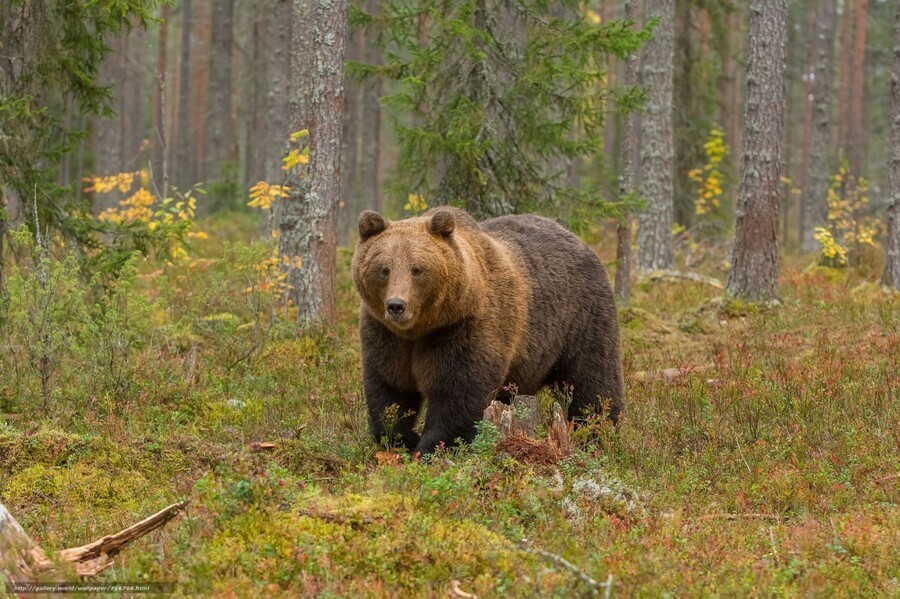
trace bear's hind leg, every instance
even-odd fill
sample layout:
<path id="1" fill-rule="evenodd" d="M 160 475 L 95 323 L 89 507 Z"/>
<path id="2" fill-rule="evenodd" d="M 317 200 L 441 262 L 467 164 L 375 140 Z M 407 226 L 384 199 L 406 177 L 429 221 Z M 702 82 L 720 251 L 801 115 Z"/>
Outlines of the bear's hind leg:
<path id="1" fill-rule="evenodd" d="M 604 343 L 597 343 L 592 347 L 572 348 L 568 354 L 558 365 L 557 377 L 560 383 L 566 383 L 572 386 L 572 399 L 568 411 L 568 419 L 582 422 L 586 415 L 604 413 L 614 424 L 618 423 L 624 401 L 624 395 L 621 363 L 616 339 L 614 348 Z"/>

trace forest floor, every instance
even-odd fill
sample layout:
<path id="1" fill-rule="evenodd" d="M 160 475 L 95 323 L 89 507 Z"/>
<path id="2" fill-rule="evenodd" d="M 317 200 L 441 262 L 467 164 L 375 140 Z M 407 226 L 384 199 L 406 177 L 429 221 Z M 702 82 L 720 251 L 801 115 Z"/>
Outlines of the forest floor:
<path id="1" fill-rule="evenodd" d="M 139 326 L 124 318 L 113 332 L 127 329 L 130 351 L 95 364 L 103 339 L 89 356 L 69 355 L 57 370 L 50 406 L 41 406 L 39 381 L 25 365 L 0 375 L 0 499 L 41 546 L 52 552 L 115 532 L 178 500 L 190 501 L 184 515 L 126 549 L 100 581 L 175 581 L 175 595 L 354 597 L 574 597 L 597 591 L 563 561 L 601 584 L 612 578 L 611 596 L 900 596 L 900 300 L 871 283 L 875 274 L 807 267 L 812 260 L 786 262 L 781 276 L 780 304 L 764 308 L 721 299 L 721 289 L 691 281 L 638 282 L 629 308 L 620 311 L 627 390 L 626 414 L 617 430 L 602 422 L 575 433 L 576 452 L 555 464 L 531 463 L 502 451 L 487 430 L 472 445 L 438 454 L 429 464 L 381 452 L 369 439 L 360 379 L 356 299 L 348 274 L 349 252 L 340 255 L 339 327 L 294 338 L 288 317 L 246 289 L 266 289 L 260 274 L 271 249 L 210 240 L 197 248 L 206 257 L 183 267 L 143 267 L 126 294 Z M 252 442 L 274 441 L 272 451 L 251 451 Z M 540 405 L 546 419 L 553 398 L 543 394 Z"/>

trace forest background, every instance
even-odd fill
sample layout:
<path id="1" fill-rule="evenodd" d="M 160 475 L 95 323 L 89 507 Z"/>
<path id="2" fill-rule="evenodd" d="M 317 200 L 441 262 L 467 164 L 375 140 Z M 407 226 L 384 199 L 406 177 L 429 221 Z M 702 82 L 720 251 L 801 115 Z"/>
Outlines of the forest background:
<path id="1" fill-rule="evenodd" d="M 570 596 L 574 593 L 888 596 L 898 592 L 900 400 L 900 306 L 886 273 L 891 164 L 900 168 L 900 124 L 892 122 L 892 72 L 900 61 L 896 4 L 886 0 L 544 2 L 478 2 L 360 2 L 345 12 L 302 1 L 52 2 L 18 0 L 0 5 L 0 502 L 50 554 L 123 528 L 171 502 L 190 501 L 186 514 L 113 558 L 100 580 L 172 581 L 180 593 L 401 596 Z M 487 425 L 474 443 L 423 462 L 377 447 L 368 437 L 359 368 L 357 305 L 348 270 L 357 213 L 367 207 L 401 219 L 448 200 L 483 216 L 511 210 L 548 213 L 583 237 L 618 276 L 623 272 L 622 240 L 637 262 L 620 309 L 629 408 L 618 430 L 600 420 L 573 437 L 568 456 L 503 440 Z M 723 294 L 736 230 L 751 48 L 779 49 L 778 40 L 750 35 L 752 16 L 783 7 L 785 102 L 773 230 L 777 277 L 758 303 Z M 302 206 L 316 184 L 317 161 L 331 160 L 333 223 L 330 251 L 286 252 L 284 231 L 304 232 Z M 467 126 L 503 115 L 504 88 L 531 93 L 517 109 L 534 117 L 486 131 L 506 134 L 477 145 Z M 338 93 L 340 121 L 305 121 L 323 89 Z M 334 279 L 300 297 L 304 270 L 321 261 Z M 643 242 L 637 221 L 669 210 L 655 242 Z M 553 404 L 565 396 L 540 395 L 538 438 L 549 430 Z M 515 37 L 517 13 L 540 33 L 531 47 Z M 496 79 L 462 76 L 472 64 L 491 64 Z M 308 320 L 309 306 L 330 293 L 323 321 Z M 521 155 L 502 153 L 504 138 L 528 143 Z M 496 170 L 482 168 L 484 155 L 505 159 Z M 472 32 L 489 25 L 501 32 L 489 39 Z M 517 189 L 505 199 L 491 190 L 505 184 Z M 569 83 L 562 95 L 545 81 Z M 666 250 L 645 259 L 641 247 Z M 669 127 L 654 119 L 671 111 Z"/>

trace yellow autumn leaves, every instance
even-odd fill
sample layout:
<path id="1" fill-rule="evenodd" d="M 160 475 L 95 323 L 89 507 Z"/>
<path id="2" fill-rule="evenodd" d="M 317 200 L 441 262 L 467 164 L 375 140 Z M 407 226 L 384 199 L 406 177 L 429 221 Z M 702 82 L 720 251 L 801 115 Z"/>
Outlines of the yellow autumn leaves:
<path id="1" fill-rule="evenodd" d="M 877 223 L 868 213 L 869 200 L 868 195 L 869 188 L 868 181 L 861 177 L 857 178 L 850 174 L 848 166 L 845 162 L 832 178 L 827 197 L 828 209 L 826 225 L 815 228 L 814 237 L 820 244 L 823 261 L 827 264 L 835 266 L 846 266 L 849 261 L 848 257 L 854 250 L 858 251 L 864 246 L 875 246 L 874 238 L 878 230 Z"/>
<path id="2" fill-rule="evenodd" d="M 700 216 L 711 213 L 720 208 L 723 191 L 724 176 L 719 168 L 730 150 L 724 140 L 724 131 L 720 128 L 714 128 L 710 133 L 709 137 L 703 146 L 708 162 L 701 168 L 694 169 L 688 172 L 688 177 L 698 185 L 698 190 L 695 202 L 695 213 Z"/>

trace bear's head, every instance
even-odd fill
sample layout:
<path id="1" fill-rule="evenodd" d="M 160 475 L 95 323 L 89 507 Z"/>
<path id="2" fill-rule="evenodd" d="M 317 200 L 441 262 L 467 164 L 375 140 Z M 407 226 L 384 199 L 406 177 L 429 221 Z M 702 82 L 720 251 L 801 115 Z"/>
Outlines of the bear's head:
<path id="1" fill-rule="evenodd" d="M 353 259 L 354 283 L 368 311 L 398 336 L 413 339 L 460 318 L 469 286 L 467 245 L 460 227 L 470 228 L 478 224 L 466 213 L 454 208 L 436 208 L 422 216 L 391 222 L 375 211 L 363 211 L 359 218 L 360 241 Z"/>

